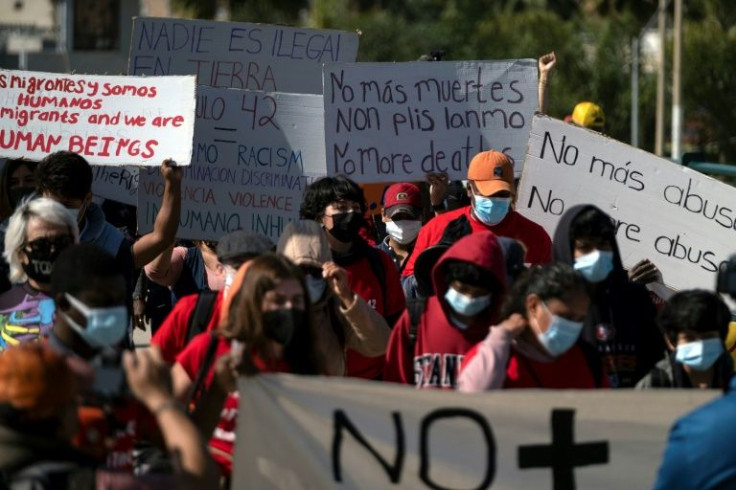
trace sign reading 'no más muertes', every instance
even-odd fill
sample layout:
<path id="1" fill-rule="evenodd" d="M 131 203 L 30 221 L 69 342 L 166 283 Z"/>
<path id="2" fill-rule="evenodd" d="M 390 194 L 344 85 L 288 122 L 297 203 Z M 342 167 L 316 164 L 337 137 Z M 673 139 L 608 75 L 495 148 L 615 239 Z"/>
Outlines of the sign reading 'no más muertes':
<path id="1" fill-rule="evenodd" d="M 466 178 L 468 164 L 474 155 L 488 149 L 503 151 L 515 162 L 515 175 L 520 173 L 534 111 L 537 106 L 537 64 L 532 59 L 487 62 L 434 62 L 329 64 L 324 67 L 326 156 L 330 175 L 344 174 L 356 181 L 362 183 L 424 180 L 425 172 L 448 172 L 453 180 Z"/>
<path id="2" fill-rule="evenodd" d="M 646 257 L 660 268 L 666 284 L 675 289 L 705 288 L 713 289 L 719 264 L 736 251 L 736 194 L 734 188 L 697 172 L 594 132 L 543 116 L 535 116 L 517 202 L 517 211 L 541 225 L 552 235 L 561 217 L 567 209 L 578 204 L 593 204 L 612 216 L 616 223 L 616 236 L 624 265 L 629 268 Z"/>

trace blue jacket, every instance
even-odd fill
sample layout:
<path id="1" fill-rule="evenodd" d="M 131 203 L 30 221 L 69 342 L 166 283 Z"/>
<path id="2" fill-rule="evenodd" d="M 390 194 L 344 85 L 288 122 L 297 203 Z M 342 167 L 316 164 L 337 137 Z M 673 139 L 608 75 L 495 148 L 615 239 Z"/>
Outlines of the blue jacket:
<path id="1" fill-rule="evenodd" d="M 730 380 L 729 388 L 725 395 L 695 410 L 677 421 L 670 432 L 669 441 L 654 489 L 680 490 L 689 489 L 736 489 L 736 451 L 733 446 L 736 439 L 736 376 Z"/>

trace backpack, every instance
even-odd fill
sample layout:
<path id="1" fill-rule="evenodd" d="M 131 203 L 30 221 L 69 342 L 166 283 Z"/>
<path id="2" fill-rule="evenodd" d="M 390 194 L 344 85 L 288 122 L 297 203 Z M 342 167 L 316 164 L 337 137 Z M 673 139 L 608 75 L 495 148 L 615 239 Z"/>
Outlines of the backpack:
<path id="1" fill-rule="evenodd" d="M 188 321 L 187 332 L 187 344 L 195 336 L 206 331 L 209 322 L 212 316 L 217 297 L 218 291 L 205 290 L 199 293 L 193 312 Z"/>
<path id="2" fill-rule="evenodd" d="M 423 297 L 410 298 L 407 303 L 407 309 L 409 313 L 410 322 L 409 335 L 410 344 L 408 345 L 413 358 L 414 349 L 417 341 L 419 323 L 424 312 L 427 299 Z"/>
<path id="3" fill-rule="evenodd" d="M 76 462 L 64 461 L 39 461 L 9 473 L 3 474 L 0 483 L 0 489 L 7 490 L 94 490 L 96 486 L 96 473 L 94 468 Z"/>

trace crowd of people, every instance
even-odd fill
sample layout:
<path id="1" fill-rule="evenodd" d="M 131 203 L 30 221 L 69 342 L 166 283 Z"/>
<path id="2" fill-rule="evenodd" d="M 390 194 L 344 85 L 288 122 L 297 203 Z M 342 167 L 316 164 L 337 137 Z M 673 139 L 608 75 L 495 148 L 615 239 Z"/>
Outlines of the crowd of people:
<path id="1" fill-rule="evenodd" d="M 165 188 L 153 231 L 143 236 L 115 227 L 92 195 L 92 169 L 82 155 L 56 152 L 37 163 L 20 160 L 6 162 L 0 183 L 4 259 L 0 302 L 0 488 L 160 488 L 169 483 L 188 488 L 226 488 L 231 475 L 239 402 L 237 376 L 268 372 L 350 377 L 471 393 L 512 388 L 585 389 L 715 388 L 728 390 L 735 367 L 724 345 L 731 314 L 718 294 L 704 290 L 681 291 L 664 302 L 645 286 L 663 279 L 647 257 L 627 272 L 622 263 L 612 218 L 593 204 L 568 208 L 551 238 L 540 225 L 515 212 L 516 184 L 512 164 L 505 154 L 489 149 L 468 162 L 467 181 L 452 184 L 444 175 L 428 174 L 426 183 L 399 182 L 386 187 L 380 217 L 386 235 L 371 225 L 362 188 L 345 176 L 324 177 L 307 186 L 297 220 L 287 224 L 276 243 L 267 237 L 237 229 L 214 241 L 176 241 L 181 201 L 181 170 L 166 160 L 160 168 Z M 133 330 L 148 325 L 152 330 L 151 348 L 133 349 Z M 603 117 L 587 104 L 572 115 L 601 126 Z M 674 472 L 683 466 L 668 461 L 664 467 Z M 681 447 L 672 458 L 683 458 Z"/>

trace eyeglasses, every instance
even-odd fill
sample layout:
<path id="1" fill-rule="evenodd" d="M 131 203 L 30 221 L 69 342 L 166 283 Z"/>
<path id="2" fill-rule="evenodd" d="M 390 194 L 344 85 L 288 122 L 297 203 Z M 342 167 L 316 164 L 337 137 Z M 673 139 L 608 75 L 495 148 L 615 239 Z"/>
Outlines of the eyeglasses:
<path id="1" fill-rule="evenodd" d="M 24 248 L 35 254 L 49 254 L 56 251 L 56 252 L 64 250 L 73 244 L 73 239 L 72 235 L 67 234 L 54 237 L 49 237 L 39 238 L 30 242 L 24 243 Z"/>

